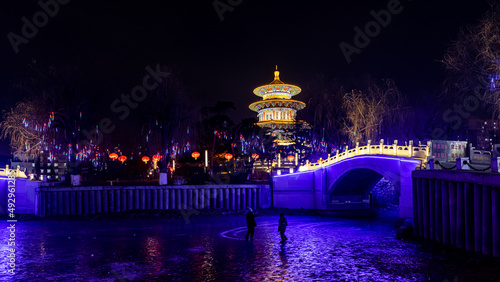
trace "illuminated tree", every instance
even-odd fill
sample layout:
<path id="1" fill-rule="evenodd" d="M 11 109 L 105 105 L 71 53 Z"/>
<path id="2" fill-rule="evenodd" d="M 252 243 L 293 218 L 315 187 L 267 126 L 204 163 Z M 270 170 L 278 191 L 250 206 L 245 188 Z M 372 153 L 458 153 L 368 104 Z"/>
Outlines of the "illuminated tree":
<path id="1" fill-rule="evenodd" d="M 468 96 L 474 95 L 482 101 L 489 104 L 492 111 L 500 116 L 500 4 L 495 2 L 491 2 L 491 10 L 486 13 L 476 24 L 468 26 L 460 31 L 457 39 L 451 43 L 451 45 L 446 52 L 442 61 L 448 71 L 450 76 L 447 82 L 447 86 L 446 90 L 447 94 L 464 98 Z"/>
<path id="2" fill-rule="evenodd" d="M 404 120 L 401 119 L 403 108 L 405 101 L 393 80 L 384 80 L 382 88 L 372 81 L 370 81 L 364 91 L 355 89 L 344 95 L 343 104 L 346 116 L 344 125 L 344 129 L 351 143 L 373 141 L 380 137 L 383 125 L 388 128 L 391 128 L 404 126 Z M 396 130 L 392 130 L 391 136 L 396 137 L 401 133 Z"/>

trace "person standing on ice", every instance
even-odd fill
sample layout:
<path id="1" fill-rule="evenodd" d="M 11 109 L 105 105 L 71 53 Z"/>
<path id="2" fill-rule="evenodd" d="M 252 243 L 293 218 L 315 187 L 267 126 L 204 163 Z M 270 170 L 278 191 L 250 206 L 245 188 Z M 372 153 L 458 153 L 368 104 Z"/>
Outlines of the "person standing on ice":
<path id="1" fill-rule="evenodd" d="M 279 234 L 280 232 L 281 240 L 280 244 L 281 243 L 285 242 L 287 239 L 288 238 L 284 235 L 287 225 L 287 220 L 285 217 L 283 212 L 281 212 L 280 215 L 278 230 Z"/>
<path id="2" fill-rule="evenodd" d="M 248 230 L 246 235 L 245 238 L 248 242 L 248 238 L 250 235 L 251 240 L 253 240 L 254 232 L 254 230 L 257 225 L 255 221 L 255 215 L 253 214 L 253 210 L 249 207 L 247 207 L 246 221 Z"/>

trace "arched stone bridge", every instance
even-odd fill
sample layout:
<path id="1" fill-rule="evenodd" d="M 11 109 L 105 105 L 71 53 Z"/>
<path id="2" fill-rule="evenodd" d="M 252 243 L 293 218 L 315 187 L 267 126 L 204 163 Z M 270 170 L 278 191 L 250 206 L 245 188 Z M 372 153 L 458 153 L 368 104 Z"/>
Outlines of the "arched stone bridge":
<path id="1" fill-rule="evenodd" d="M 413 146 L 410 142 L 410 146 L 384 145 L 369 145 L 348 150 L 340 154 L 314 165 L 308 164 L 300 168 L 298 173 L 277 176 L 273 177 L 273 198 L 274 206 L 285 208 L 298 208 L 328 210 L 361 209 L 370 207 L 369 193 L 377 182 L 383 177 L 391 181 L 399 195 L 400 217 L 412 217 L 413 210 L 412 203 L 412 179 L 411 172 L 423 165 L 428 153 L 428 146 Z"/>

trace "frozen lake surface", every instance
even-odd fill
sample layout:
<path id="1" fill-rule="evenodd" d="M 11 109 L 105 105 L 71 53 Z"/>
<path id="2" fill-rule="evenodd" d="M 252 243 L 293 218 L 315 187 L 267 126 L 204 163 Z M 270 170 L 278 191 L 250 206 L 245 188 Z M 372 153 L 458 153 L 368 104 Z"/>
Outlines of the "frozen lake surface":
<path id="1" fill-rule="evenodd" d="M 16 274 L 12 276 L 6 273 L 8 229 L 6 220 L 2 220 L 0 232 L 2 271 L 0 280 L 23 281 L 51 280 L 56 281 L 139 281 L 156 279 L 170 281 L 448 281 L 494 281 L 500 277 L 500 268 L 491 262 L 486 266 L 479 266 L 475 263 L 465 264 L 436 252 L 427 251 L 419 244 L 395 239 L 394 218 L 358 219 L 343 219 L 308 216 L 287 216 L 289 225 L 286 234 L 290 241 L 281 244 L 277 229 L 278 217 L 270 216 L 256 217 L 257 224 L 254 241 L 244 241 L 246 230 L 244 216 L 228 216 L 224 217 L 191 217 L 189 225 L 182 219 L 125 219 L 86 221 L 82 220 L 51 220 L 18 222 L 16 230 Z"/>

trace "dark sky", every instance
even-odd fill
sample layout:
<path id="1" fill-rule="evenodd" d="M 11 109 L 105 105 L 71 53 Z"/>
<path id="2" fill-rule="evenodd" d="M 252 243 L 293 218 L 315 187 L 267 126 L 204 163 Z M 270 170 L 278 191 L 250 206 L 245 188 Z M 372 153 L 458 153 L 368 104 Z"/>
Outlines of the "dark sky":
<path id="1" fill-rule="evenodd" d="M 439 61 L 449 43 L 464 24 L 473 23 L 488 9 L 487 1 L 418 1 L 400 0 L 402 11 L 391 19 L 360 53 L 352 55 L 352 62 L 348 64 L 339 46 L 342 41 L 354 45 L 355 26 L 364 29 L 367 23 L 374 20 L 370 12 L 385 9 L 391 1 L 282 1 L 222 0 L 218 2 L 238 4 L 224 13 L 222 22 L 211 1 L 93 1 L 73 0 L 66 4 L 59 4 L 59 11 L 25 44 L 20 44 L 18 55 L 14 51 L 7 35 L 10 31 L 22 36 L 22 16 L 32 21 L 33 15 L 43 9 L 34 1 L 2 1 L 0 27 L 3 38 L 0 42 L 0 92 L 2 96 L 2 110 L 11 107 L 19 98 L 9 94 L 13 82 L 24 74 L 29 64 L 35 61 L 40 66 L 78 64 L 82 65 L 85 90 L 96 106 L 95 111 L 106 115 L 112 101 L 141 82 L 147 65 L 165 64 L 173 66 L 187 86 L 192 89 L 196 99 L 212 105 L 216 100 L 229 100 L 236 102 L 237 110 L 232 116 L 236 123 L 242 118 L 256 116 L 247 106 L 259 98 L 251 93 L 255 87 L 272 81 L 274 66 L 278 64 L 282 80 L 303 87 L 321 72 L 327 77 L 351 77 L 369 73 L 381 78 L 393 78 L 406 95 L 422 95 L 431 97 L 439 93 L 444 73 Z"/>

